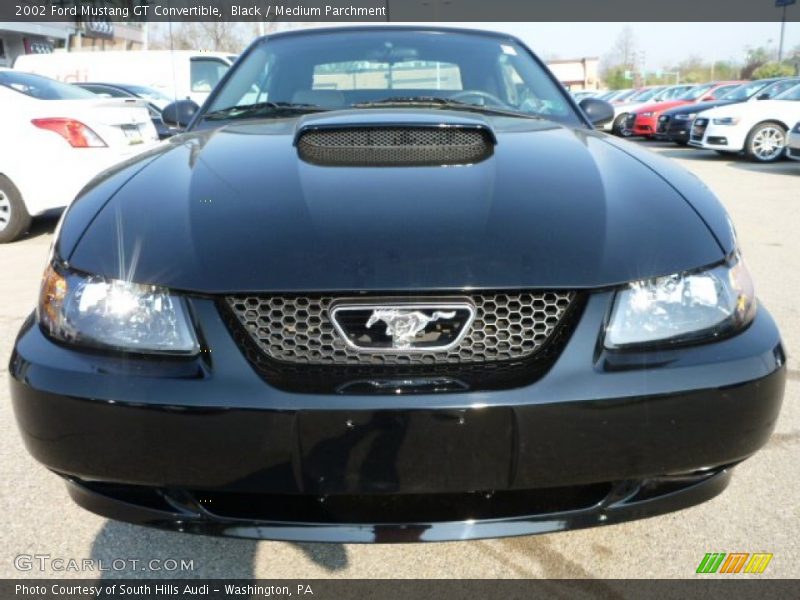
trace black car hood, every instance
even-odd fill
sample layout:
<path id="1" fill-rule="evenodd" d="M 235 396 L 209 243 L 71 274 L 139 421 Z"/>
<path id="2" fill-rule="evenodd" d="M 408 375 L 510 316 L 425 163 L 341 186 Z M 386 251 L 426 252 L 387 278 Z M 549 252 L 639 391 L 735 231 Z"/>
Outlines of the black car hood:
<path id="1" fill-rule="evenodd" d="M 206 293 L 257 291 L 390 291 L 479 288 L 579 288 L 604 286 L 691 269 L 721 261 L 731 242 L 725 236 L 724 212 L 706 197 L 712 219 L 702 218 L 684 196 L 699 183 L 667 181 L 648 164 L 647 156 L 593 131 L 568 128 L 546 121 L 435 111 L 361 110 L 231 125 L 215 130 L 178 136 L 138 171 L 127 165 L 130 176 L 93 217 L 82 234 L 57 250 L 74 268 L 111 277 Z M 319 166 L 302 160 L 293 141 L 298 125 L 361 123 L 367 111 L 373 121 L 399 124 L 472 120 L 491 129 L 498 143 L 487 159 L 464 166 Z M 80 204 L 96 207 L 99 186 L 77 201 L 70 212 L 86 215 Z"/>
<path id="2" fill-rule="evenodd" d="M 662 115 L 669 115 L 698 113 L 716 107 L 736 103 L 735 101 L 715 100 L 717 101 L 711 101 L 687 104 L 664 111 L 663 111 Z"/>

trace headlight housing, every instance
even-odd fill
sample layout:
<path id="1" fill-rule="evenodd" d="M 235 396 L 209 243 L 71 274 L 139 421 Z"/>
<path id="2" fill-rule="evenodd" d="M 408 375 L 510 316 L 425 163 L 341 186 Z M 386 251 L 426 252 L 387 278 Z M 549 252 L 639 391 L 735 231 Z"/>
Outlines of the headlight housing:
<path id="1" fill-rule="evenodd" d="M 697 113 L 691 113 L 689 114 L 677 114 L 675 117 L 676 120 L 692 120 L 697 117 Z"/>
<path id="2" fill-rule="evenodd" d="M 648 111 L 646 112 L 644 112 L 640 113 L 640 116 L 645 117 L 649 117 L 653 115 L 655 113 Z"/>
<path id="3" fill-rule="evenodd" d="M 721 118 L 713 118 L 712 120 L 713 124 L 717 125 L 728 126 L 737 125 L 741 120 L 737 117 L 723 117 Z"/>
<path id="4" fill-rule="evenodd" d="M 710 269 L 633 282 L 617 292 L 605 337 L 605 346 L 609 349 L 620 349 L 641 346 L 668 345 L 712 339 L 744 328 L 755 317 L 756 303 L 751 277 L 737 252 L 726 263 Z"/>
<path id="5" fill-rule="evenodd" d="M 197 354 L 199 346 L 183 299 L 158 286 L 139 284 L 69 271 L 60 266 L 50 265 L 44 274 L 38 309 L 39 322 L 46 333 L 57 340 L 83 346 L 132 352 L 186 355 Z"/>

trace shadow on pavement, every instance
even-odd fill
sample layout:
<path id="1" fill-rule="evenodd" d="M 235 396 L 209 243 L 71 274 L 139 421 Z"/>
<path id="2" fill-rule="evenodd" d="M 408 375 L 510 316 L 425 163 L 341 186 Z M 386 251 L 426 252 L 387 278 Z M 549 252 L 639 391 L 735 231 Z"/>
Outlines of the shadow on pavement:
<path id="1" fill-rule="evenodd" d="M 741 159 L 731 162 L 729 166 L 746 171 L 770 174 L 800 177 L 800 162 L 789 160 L 782 160 L 774 163 L 762 164 Z"/>
<path id="2" fill-rule="evenodd" d="M 104 569 L 99 575 L 101 579 L 129 578 L 235 578 L 250 579 L 256 577 L 256 561 L 257 541 L 169 532 L 113 521 L 106 521 L 96 536 L 91 549 L 91 558 Z M 332 572 L 341 570 L 349 566 L 346 548 L 341 544 L 294 543 L 309 560 Z M 270 567 L 268 556 L 258 570 L 261 577 L 269 576 Z M 191 569 L 172 569 L 173 563 L 164 561 L 176 561 L 179 568 L 182 560 L 193 561 Z"/>
<path id="3" fill-rule="evenodd" d="M 46 216 L 34 218 L 29 231 L 19 239 L 20 241 L 53 234 L 58 222 L 60 215 L 55 215 L 53 216 Z"/>
<path id="4" fill-rule="evenodd" d="M 720 154 L 712 150 L 699 149 L 688 146 L 683 147 L 667 142 L 650 141 L 646 143 L 646 147 L 657 151 L 661 155 L 671 158 L 700 161 L 726 161 L 729 167 L 751 172 L 782 175 L 800 175 L 800 162 L 788 159 L 784 159 L 773 163 L 757 163 L 749 160 L 742 155 L 731 153 Z"/>

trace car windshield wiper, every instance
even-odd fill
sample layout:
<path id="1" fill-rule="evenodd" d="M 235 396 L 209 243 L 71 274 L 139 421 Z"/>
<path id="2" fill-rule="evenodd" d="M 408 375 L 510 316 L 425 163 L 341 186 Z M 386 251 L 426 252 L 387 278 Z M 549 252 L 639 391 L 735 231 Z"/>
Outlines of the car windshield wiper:
<path id="1" fill-rule="evenodd" d="M 412 96 L 410 97 L 392 97 L 379 100 L 351 104 L 352 108 L 384 108 L 392 106 L 438 108 L 447 108 L 491 114 L 536 119 L 542 119 L 542 116 L 512 109 L 478 105 L 453 99 L 431 96 Z"/>
<path id="2" fill-rule="evenodd" d="M 325 111 L 330 109 L 311 104 L 284 102 L 260 102 L 258 103 L 237 105 L 213 111 L 205 114 L 202 118 L 205 120 L 220 120 L 248 118 L 266 116 L 282 116 L 290 114 Z"/>

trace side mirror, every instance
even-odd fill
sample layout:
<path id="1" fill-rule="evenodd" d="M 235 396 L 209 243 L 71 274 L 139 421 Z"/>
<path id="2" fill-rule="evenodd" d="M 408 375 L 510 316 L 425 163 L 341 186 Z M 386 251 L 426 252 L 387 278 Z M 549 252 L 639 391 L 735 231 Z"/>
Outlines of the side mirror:
<path id="1" fill-rule="evenodd" d="M 192 100 L 186 99 L 171 103 L 164 107 L 161 114 L 162 119 L 168 126 L 184 128 L 189 124 L 192 118 L 200 107 Z"/>
<path id="2" fill-rule="evenodd" d="M 763 93 L 759 95 L 758 95 L 756 99 L 759 100 L 766 100 L 770 99 L 771 95 L 767 93 Z"/>
<path id="3" fill-rule="evenodd" d="M 613 120 L 615 115 L 614 107 L 608 102 L 594 98 L 589 97 L 581 100 L 579 105 L 594 126 L 598 128 Z"/>
<path id="4" fill-rule="evenodd" d="M 702 98 L 701 101 L 714 101 L 716 98 L 712 95 L 707 95 Z"/>

